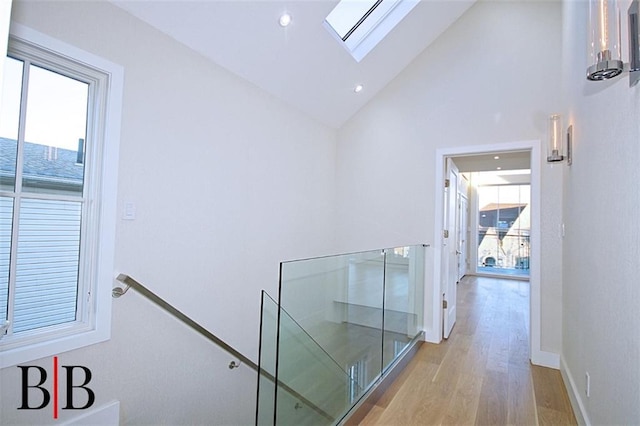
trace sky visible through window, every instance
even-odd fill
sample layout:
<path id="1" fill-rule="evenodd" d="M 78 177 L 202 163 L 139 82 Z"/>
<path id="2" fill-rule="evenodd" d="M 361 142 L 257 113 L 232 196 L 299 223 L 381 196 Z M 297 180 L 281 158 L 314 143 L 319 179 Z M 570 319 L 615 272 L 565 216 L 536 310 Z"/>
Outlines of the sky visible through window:
<path id="1" fill-rule="evenodd" d="M 88 88 L 87 84 L 32 65 L 30 71 L 27 105 L 25 135 L 25 141 L 74 151 L 78 149 L 78 139 L 85 139 L 86 131 Z M 0 109 L 0 137 L 17 140 L 20 110 L 20 91 L 22 78 L 23 62 L 7 57 L 4 64 L 3 100 Z"/>

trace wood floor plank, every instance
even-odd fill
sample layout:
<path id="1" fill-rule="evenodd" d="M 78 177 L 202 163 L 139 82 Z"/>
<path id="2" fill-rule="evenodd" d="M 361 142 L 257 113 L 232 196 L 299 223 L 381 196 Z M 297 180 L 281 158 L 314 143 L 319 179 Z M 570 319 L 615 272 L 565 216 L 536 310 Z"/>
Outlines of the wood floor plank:
<path id="1" fill-rule="evenodd" d="M 530 369 L 526 368 L 516 367 L 510 364 L 508 374 L 508 409 L 507 424 L 512 425 L 524 425 L 522 426 L 534 425 L 537 423 L 535 402 L 533 384 Z"/>
<path id="2" fill-rule="evenodd" d="M 486 370 L 490 347 L 490 341 L 487 339 L 478 339 L 473 341 L 473 342 L 467 353 L 467 355 L 463 369 L 466 374 L 482 376 Z"/>
<path id="3" fill-rule="evenodd" d="M 359 423 L 362 426 L 377 425 L 381 425 L 380 418 L 384 412 L 384 408 L 379 406 L 374 406 L 367 414 L 365 418 Z"/>
<path id="4" fill-rule="evenodd" d="M 528 336 L 522 334 L 522 330 L 514 330 L 509 333 L 508 364 L 518 367 L 526 367 L 529 363 L 529 359 Z"/>
<path id="5" fill-rule="evenodd" d="M 365 425 L 518 425 L 575 425 L 576 421 L 559 371 L 530 365 L 529 357 L 529 288 L 527 282 L 491 278 L 465 277 L 458 286 L 458 320 L 449 339 L 437 345 L 428 343 L 423 344 L 414 358 L 361 423 Z"/>
<path id="6" fill-rule="evenodd" d="M 482 389 L 480 394 L 475 422 L 476 425 L 506 425 L 508 417 L 508 376 L 507 372 L 487 370 L 483 382 Z"/>
<path id="7" fill-rule="evenodd" d="M 564 387 L 562 376 L 558 370 L 537 366 L 531 366 L 532 376 L 534 384 L 536 403 L 538 408 L 550 409 L 562 413 L 569 413 L 573 414 L 568 396 Z"/>
<path id="8" fill-rule="evenodd" d="M 416 355 L 415 359 L 422 360 L 435 364 L 440 364 L 444 358 L 446 354 L 449 349 L 449 345 L 436 344 L 427 342 L 423 343 L 423 349 Z"/>
<path id="9" fill-rule="evenodd" d="M 431 381 L 438 367 L 438 364 L 432 364 L 427 361 L 414 359 L 415 362 L 410 363 L 394 381 L 383 395 L 376 402 L 376 406 L 383 407 L 388 407 L 398 393 L 405 385 L 405 383 L 412 381 L 415 374 L 423 380 Z M 405 387 L 410 387 L 413 385 L 410 384 Z M 419 354 L 415 355 L 417 359 Z"/>
<path id="10" fill-rule="evenodd" d="M 401 424 L 418 424 L 426 419 L 436 422 L 440 416 L 439 412 L 443 403 L 442 394 L 432 380 L 439 366 L 435 364 L 425 363 L 421 369 L 411 376 L 411 380 L 406 380 L 389 403 L 385 410 L 379 418 L 378 424 L 382 425 Z"/>
<path id="11" fill-rule="evenodd" d="M 577 425 L 576 421 L 572 414 L 570 415 L 569 413 L 548 408 L 539 406 L 537 409 L 538 413 L 539 423 L 537 423 L 541 426 L 556 426 Z"/>
<path id="12" fill-rule="evenodd" d="M 472 374 L 462 374 L 459 379 L 454 393 L 452 398 L 448 405 L 447 410 L 443 419 L 443 424 L 448 425 L 469 425 L 475 423 L 478 407 L 479 400 L 483 384 L 483 376 Z"/>
<path id="13" fill-rule="evenodd" d="M 508 337 L 501 333 L 494 333 L 491 340 L 487 364 L 487 369 L 496 372 L 500 372 L 505 374 L 508 372 L 509 356 L 509 341 Z"/>

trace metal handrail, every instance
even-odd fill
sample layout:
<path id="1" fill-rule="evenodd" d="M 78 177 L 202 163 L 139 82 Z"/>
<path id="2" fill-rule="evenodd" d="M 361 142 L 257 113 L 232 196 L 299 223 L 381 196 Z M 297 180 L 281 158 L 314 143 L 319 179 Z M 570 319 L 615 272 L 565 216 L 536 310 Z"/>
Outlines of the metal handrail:
<path id="1" fill-rule="evenodd" d="M 207 339 L 213 342 L 229 353 L 243 363 L 252 369 L 257 372 L 259 369 L 258 365 L 234 348 L 173 306 L 127 274 L 119 274 L 116 279 L 125 285 L 125 287 L 116 287 L 112 289 L 112 297 L 117 298 L 123 296 L 132 286 L 138 292 L 157 305 L 168 312 Z M 239 366 L 234 360 L 229 365 L 230 370 Z"/>
<path id="2" fill-rule="evenodd" d="M 112 298 L 118 298 L 125 294 L 132 286 L 142 295 L 166 311 L 210 341 L 216 344 L 239 360 L 240 362 L 231 361 L 228 368 L 233 369 L 239 367 L 242 362 L 259 374 L 278 385 L 322 416 L 330 420 L 334 420 L 333 417 L 298 392 L 276 378 L 265 370 L 260 368 L 258 365 L 231 346 L 163 299 L 154 293 L 142 284 L 128 275 L 124 274 L 119 274 L 115 279 L 124 284 L 124 287 L 114 287 L 112 290 Z"/>

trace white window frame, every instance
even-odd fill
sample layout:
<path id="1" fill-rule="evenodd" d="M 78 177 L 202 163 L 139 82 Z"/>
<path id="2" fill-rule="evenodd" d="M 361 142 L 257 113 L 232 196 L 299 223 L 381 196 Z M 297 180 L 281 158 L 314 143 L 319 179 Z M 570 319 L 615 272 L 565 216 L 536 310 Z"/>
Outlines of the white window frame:
<path id="1" fill-rule="evenodd" d="M 418 4 L 420 0 L 383 0 L 357 28 L 345 40 L 340 36 L 329 22 L 325 19 L 322 24 L 352 56 L 358 63 L 379 44 L 400 21 Z"/>
<path id="2" fill-rule="evenodd" d="M 117 207 L 117 182 L 124 72 L 123 67 L 107 60 L 19 24 L 12 23 L 10 30 L 9 55 L 15 46 L 26 51 L 34 52 L 39 57 L 55 65 L 57 57 L 77 63 L 79 70 L 88 68 L 93 70 L 96 91 L 95 102 L 88 107 L 97 125 L 92 126 L 92 134 L 88 135 L 94 142 L 93 146 L 99 150 L 92 155 L 93 160 L 85 172 L 92 174 L 84 179 L 89 183 L 85 197 L 87 205 L 82 217 L 88 214 L 92 229 L 83 229 L 83 238 L 95 239 L 95 243 L 88 245 L 81 268 L 89 272 L 82 274 L 80 280 L 86 281 L 78 286 L 83 292 L 86 299 L 78 303 L 78 320 L 48 329 L 41 333 L 26 333 L 22 336 L 6 336 L 0 340 L 0 368 L 7 367 L 68 351 L 108 340 L 111 332 L 111 290 L 114 277 L 114 260 Z"/>

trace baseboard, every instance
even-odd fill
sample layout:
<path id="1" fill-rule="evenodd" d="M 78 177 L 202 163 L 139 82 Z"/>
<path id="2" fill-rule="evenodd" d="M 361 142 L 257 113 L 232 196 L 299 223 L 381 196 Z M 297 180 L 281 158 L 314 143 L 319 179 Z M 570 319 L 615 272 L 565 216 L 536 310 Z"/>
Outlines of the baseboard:
<path id="1" fill-rule="evenodd" d="M 532 351 L 531 356 L 531 360 L 532 364 L 545 367 L 556 369 L 560 369 L 560 358 L 559 354 L 543 351 L 537 350 L 539 351 Z"/>
<path id="2" fill-rule="evenodd" d="M 580 425 L 592 426 L 587 413 L 582 398 L 582 394 L 576 384 L 572 374 L 567 365 L 563 357 L 560 358 L 560 371 L 564 381 L 565 385 L 573 410 L 577 423 Z"/>
<path id="3" fill-rule="evenodd" d="M 433 329 L 429 329 L 424 331 L 424 341 L 429 343 L 433 343 L 437 344 L 441 342 L 441 334 L 437 331 Z"/>

